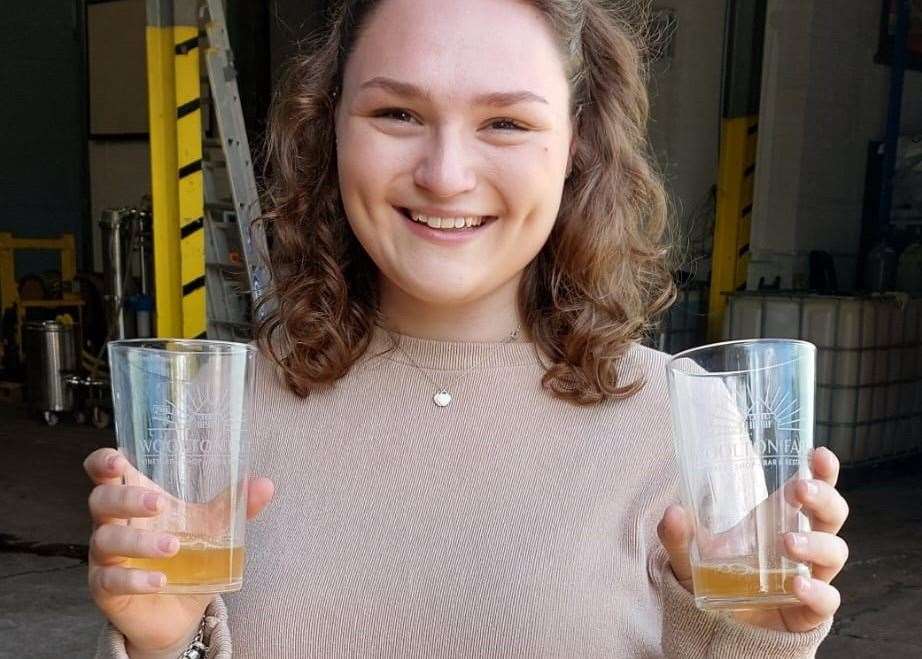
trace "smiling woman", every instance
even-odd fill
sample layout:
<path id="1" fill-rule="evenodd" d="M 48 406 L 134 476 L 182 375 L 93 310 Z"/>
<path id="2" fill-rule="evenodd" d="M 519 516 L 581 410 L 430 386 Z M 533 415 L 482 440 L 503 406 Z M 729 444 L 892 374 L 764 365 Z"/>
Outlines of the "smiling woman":
<path id="1" fill-rule="evenodd" d="M 311 55 L 294 61 L 275 102 L 268 153 L 271 183 L 266 224 L 271 235 L 278 310 L 259 330 L 265 349 L 273 350 L 291 388 L 301 396 L 333 384 L 366 352 L 376 324 L 413 336 L 489 342 L 518 325 L 548 362 L 543 385 L 555 395 L 582 405 L 632 394 L 641 383 L 621 381 L 615 362 L 673 299 L 673 286 L 665 259 L 666 198 L 649 159 L 645 133 L 648 106 L 637 28 L 642 16 L 636 5 L 605 11 L 591 2 L 565 0 L 448 2 L 340 2 L 330 30 Z"/>
<path id="2" fill-rule="evenodd" d="M 95 601 L 111 623 L 102 634 L 98 657 L 177 657 L 198 634 L 211 657 L 643 657 L 811 657 L 829 629 L 839 596 L 830 583 L 848 554 L 837 534 L 848 508 L 834 487 L 838 464 L 830 453 L 818 450 L 812 465 L 816 479 L 797 499 L 818 521 L 812 533 L 783 541 L 789 557 L 815 566 L 814 578 L 796 587 L 797 607 L 724 617 L 695 608 L 688 555 L 691 535 L 681 508 L 673 506 L 678 480 L 669 422 L 665 355 L 639 344 L 644 331 L 675 294 L 666 259 L 667 197 L 647 154 L 647 103 L 639 29 L 645 18 L 640 3 L 593 0 L 337 0 L 331 25 L 309 54 L 295 60 L 274 101 L 268 139 L 267 224 L 277 309 L 260 327 L 250 454 L 254 477 L 248 485 L 248 515 L 255 518 L 278 490 L 274 502 L 247 532 L 245 582 L 240 593 L 206 600 L 158 593 L 159 572 L 124 569 L 120 554 L 162 558 L 166 555 L 122 518 L 157 514 L 139 506 L 143 493 L 119 485 L 124 465 L 105 452 L 89 457 L 86 469 L 97 484 L 90 511 L 101 524 L 92 541 L 91 586 Z"/>

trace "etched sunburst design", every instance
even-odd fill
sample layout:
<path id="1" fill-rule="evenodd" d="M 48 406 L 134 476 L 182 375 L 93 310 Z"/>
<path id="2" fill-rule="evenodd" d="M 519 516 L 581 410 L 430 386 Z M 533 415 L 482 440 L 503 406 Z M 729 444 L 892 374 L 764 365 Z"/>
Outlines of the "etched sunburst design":
<path id="1" fill-rule="evenodd" d="M 783 391 L 774 382 L 770 382 L 768 387 L 763 396 L 759 396 L 754 392 L 751 381 L 747 390 L 751 403 L 747 415 L 747 425 L 750 430 L 763 429 L 761 430 L 799 431 L 799 401 L 792 393 L 790 389 Z"/>
<path id="2" fill-rule="evenodd" d="M 221 388 L 191 385 L 182 386 L 173 401 L 167 396 L 159 403 L 152 406 L 151 415 L 151 422 L 161 428 L 196 427 L 211 427 L 225 425 L 234 421 L 231 411 L 231 390 Z"/>
<path id="3" fill-rule="evenodd" d="M 248 420 L 240 407 L 240 391 L 234 392 L 233 388 L 190 383 L 178 386 L 174 383 L 166 383 L 162 399 L 152 406 L 147 433 L 138 450 L 152 460 L 151 464 L 184 463 L 183 469 L 204 468 L 204 460 L 218 458 L 228 454 L 246 426 Z"/>
<path id="4" fill-rule="evenodd" d="M 753 454 L 753 449 L 764 457 L 797 454 L 800 425 L 800 407 L 798 398 L 790 388 L 783 388 L 773 381 L 768 382 L 752 380 L 747 383 L 746 391 L 740 392 L 738 404 L 728 397 L 727 405 L 715 405 L 715 410 L 710 419 L 710 433 L 715 446 L 711 449 L 712 457 L 724 456 L 728 458 L 741 457 Z"/>

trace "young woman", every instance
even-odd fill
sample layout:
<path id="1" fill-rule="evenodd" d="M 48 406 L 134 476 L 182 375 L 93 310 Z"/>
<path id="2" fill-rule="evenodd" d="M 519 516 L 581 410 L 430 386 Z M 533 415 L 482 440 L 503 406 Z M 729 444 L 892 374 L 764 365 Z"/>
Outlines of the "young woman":
<path id="1" fill-rule="evenodd" d="M 634 23 L 637 7 L 617 10 L 598 0 L 343 0 L 324 42 L 294 65 L 275 102 L 268 142 L 272 176 L 268 222 L 278 309 L 262 328 L 252 460 L 249 500 L 251 518 L 275 501 L 249 528 L 244 590 L 228 597 L 157 595 L 162 575 L 125 568 L 123 556 L 170 556 L 176 543 L 123 525 L 124 518 L 157 514 L 157 501 L 145 508 L 145 491 L 118 484 L 128 463 L 109 448 L 88 457 L 85 470 L 97 484 L 89 503 L 94 521 L 89 579 L 95 601 L 110 622 L 100 639 L 98 657 L 179 657 L 202 627 L 209 657 L 602 656 L 811 656 L 824 637 L 840 598 L 829 582 L 843 566 L 848 549 L 837 535 L 848 509 L 834 487 L 839 463 L 826 449 L 813 454 L 813 479 L 796 492 L 814 522 L 815 532 L 783 539 L 789 556 L 814 565 L 814 578 L 797 582 L 798 608 L 721 616 L 694 607 L 687 550 L 691 534 L 677 500 L 663 355 L 637 343 L 653 317 L 673 301 L 673 287 L 665 262 L 666 195 L 648 159 L 645 128 L 648 104 Z"/>

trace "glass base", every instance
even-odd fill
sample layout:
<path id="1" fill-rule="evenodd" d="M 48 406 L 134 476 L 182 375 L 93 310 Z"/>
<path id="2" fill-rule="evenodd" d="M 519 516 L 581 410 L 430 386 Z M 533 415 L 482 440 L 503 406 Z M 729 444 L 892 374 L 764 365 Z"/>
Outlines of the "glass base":
<path id="1" fill-rule="evenodd" d="M 703 610 L 749 610 L 783 608 L 803 604 L 794 594 L 780 594 L 755 597 L 746 596 L 740 597 L 695 596 L 696 607 Z"/>
<path id="2" fill-rule="evenodd" d="M 206 594 L 236 592 L 242 589 L 242 579 L 216 584 L 181 584 L 169 583 L 161 590 L 157 592 L 160 594 Z"/>

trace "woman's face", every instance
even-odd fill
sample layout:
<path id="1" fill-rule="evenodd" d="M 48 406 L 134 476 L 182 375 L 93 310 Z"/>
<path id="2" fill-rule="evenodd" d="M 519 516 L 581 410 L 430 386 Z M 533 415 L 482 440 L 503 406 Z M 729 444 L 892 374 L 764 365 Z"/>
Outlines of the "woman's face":
<path id="1" fill-rule="evenodd" d="M 384 275 L 383 285 L 394 285 L 406 295 L 429 304 L 452 305 L 471 303 L 505 288 L 516 289 L 520 273 L 546 243 L 559 209 L 572 136 L 568 87 L 562 57 L 543 15 L 528 2 L 516 0 L 384 0 L 370 17 L 346 66 L 336 125 L 340 186 L 345 209 L 353 232 Z"/>

